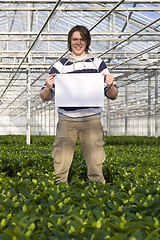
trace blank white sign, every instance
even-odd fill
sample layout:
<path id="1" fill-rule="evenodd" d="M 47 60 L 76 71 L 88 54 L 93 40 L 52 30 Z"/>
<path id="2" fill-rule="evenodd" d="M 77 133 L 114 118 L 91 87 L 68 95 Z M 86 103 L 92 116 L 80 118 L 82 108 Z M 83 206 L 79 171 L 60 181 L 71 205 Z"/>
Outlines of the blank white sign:
<path id="1" fill-rule="evenodd" d="M 74 73 L 75 74 L 57 74 L 55 78 L 55 106 L 62 107 L 103 107 L 104 105 L 104 76 L 100 73 L 82 73 L 78 74 Z"/>

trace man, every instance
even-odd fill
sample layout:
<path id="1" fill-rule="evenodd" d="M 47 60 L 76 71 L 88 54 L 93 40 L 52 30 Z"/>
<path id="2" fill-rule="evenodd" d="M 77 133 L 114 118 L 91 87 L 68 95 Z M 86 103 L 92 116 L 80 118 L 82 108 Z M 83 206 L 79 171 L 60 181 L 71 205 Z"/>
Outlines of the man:
<path id="1" fill-rule="evenodd" d="M 103 131 L 100 119 L 100 115 L 102 111 L 102 107 L 58 107 L 58 113 L 59 121 L 57 125 L 56 139 L 54 143 L 54 147 L 52 156 L 54 160 L 54 167 L 56 176 L 59 177 L 59 181 L 68 183 L 68 174 L 72 162 L 75 146 L 78 138 L 80 139 L 82 150 L 87 166 L 87 173 L 88 177 L 91 181 L 95 181 L 105 183 L 102 170 L 102 165 L 106 158 L 104 148 L 103 135 Z M 68 36 L 68 47 L 71 53 L 71 54 L 55 63 L 49 74 L 46 78 L 46 82 L 41 91 L 41 97 L 44 102 L 50 100 L 54 97 L 55 89 L 55 76 L 59 73 L 75 73 L 79 74 L 86 73 L 102 73 L 104 76 L 104 80 L 106 85 L 104 88 L 104 93 L 106 97 L 113 100 L 117 98 L 118 91 L 115 85 L 113 85 L 114 77 L 110 75 L 107 66 L 101 59 L 92 56 L 88 53 L 91 41 L 90 32 L 85 26 L 77 25 L 70 30 Z"/>

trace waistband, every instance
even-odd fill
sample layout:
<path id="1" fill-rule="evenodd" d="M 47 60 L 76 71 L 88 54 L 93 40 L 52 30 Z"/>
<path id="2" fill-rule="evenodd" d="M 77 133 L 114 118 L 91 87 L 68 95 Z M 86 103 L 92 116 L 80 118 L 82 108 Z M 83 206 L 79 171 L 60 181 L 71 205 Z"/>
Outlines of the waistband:
<path id="1" fill-rule="evenodd" d="M 89 116 L 77 117 L 73 118 L 75 117 L 70 117 L 65 115 L 61 113 L 58 113 L 58 116 L 59 120 L 74 121 L 78 122 L 81 121 L 87 121 L 96 119 L 100 119 L 101 115 L 100 113 L 98 114 L 91 115 Z"/>

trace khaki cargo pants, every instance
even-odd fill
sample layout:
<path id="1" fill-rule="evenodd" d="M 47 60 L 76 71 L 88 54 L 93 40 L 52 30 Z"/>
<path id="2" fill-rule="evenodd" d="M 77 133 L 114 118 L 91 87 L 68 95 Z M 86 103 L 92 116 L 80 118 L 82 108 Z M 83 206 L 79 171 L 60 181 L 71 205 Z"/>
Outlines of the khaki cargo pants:
<path id="1" fill-rule="evenodd" d="M 104 162 L 106 157 L 104 149 L 103 134 L 102 127 L 100 119 L 91 120 L 80 122 L 69 121 L 63 120 L 59 120 L 57 127 L 56 139 L 54 143 L 54 147 L 53 151 L 52 156 L 54 160 L 54 168 L 56 176 L 60 178 L 60 181 L 68 183 L 68 176 L 70 167 L 72 162 L 74 151 L 75 145 L 79 137 L 82 148 L 83 155 L 85 159 L 87 167 L 87 175 L 90 180 L 93 181 L 101 182 L 105 185 L 105 180 L 103 176 L 102 167 L 103 162 Z"/>

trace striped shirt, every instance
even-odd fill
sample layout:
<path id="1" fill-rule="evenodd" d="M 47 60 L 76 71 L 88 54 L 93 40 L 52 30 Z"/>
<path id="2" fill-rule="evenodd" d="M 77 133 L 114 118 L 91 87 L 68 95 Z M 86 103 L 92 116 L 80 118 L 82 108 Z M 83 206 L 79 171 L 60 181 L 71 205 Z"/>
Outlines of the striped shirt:
<path id="1" fill-rule="evenodd" d="M 61 74 L 74 73 L 100 73 L 104 72 L 108 74 L 109 74 L 109 71 L 104 61 L 103 61 L 99 58 L 91 56 L 90 54 L 86 54 L 83 58 L 74 58 L 69 55 L 66 57 L 55 63 L 51 70 L 49 74 L 57 73 Z M 100 118 L 100 113 L 102 112 L 102 108 L 100 107 L 58 107 L 59 120 L 60 119 L 67 120 L 80 121 L 84 121 L 90 119 L 96 118 Z M 55 85 L 52 86 L 51 92 L 52 98 L 54 97 L 55 93 Z M 107 93 L 108 89 L 105 85 L 104 87 L 104 94 L 107 98 Z M 45 86 L 41 89 L 45 88 Z"/>

